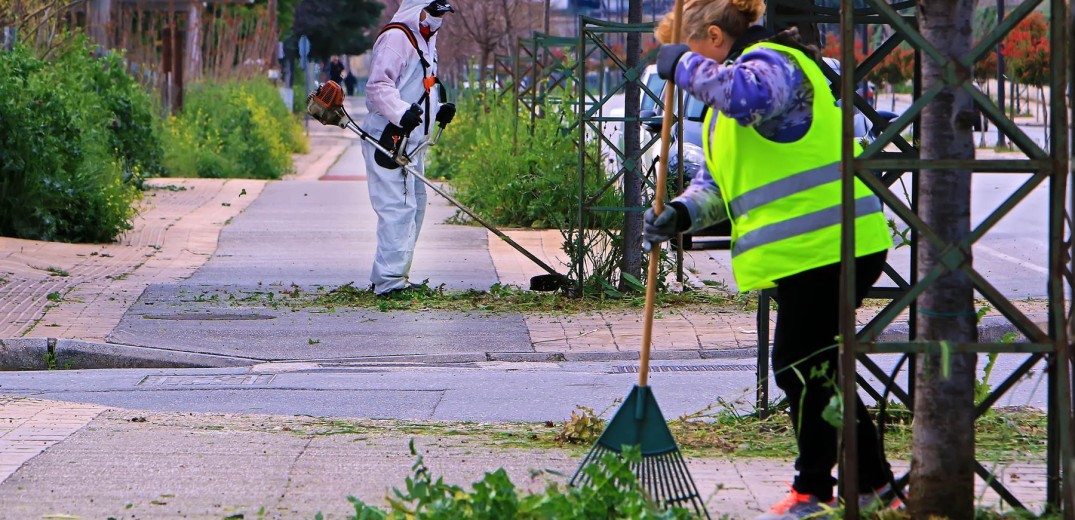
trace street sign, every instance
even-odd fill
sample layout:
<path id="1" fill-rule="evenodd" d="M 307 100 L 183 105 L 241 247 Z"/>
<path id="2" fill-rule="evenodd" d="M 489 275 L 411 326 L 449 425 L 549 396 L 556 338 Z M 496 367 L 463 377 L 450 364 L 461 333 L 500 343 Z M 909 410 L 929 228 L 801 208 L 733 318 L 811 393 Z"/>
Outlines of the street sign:
<path id="1" fill-rule="evenodd" d="M 298 48 L 300 60 L 300 65 L 304 70 L 307 66 L 307 60 L 310 50 L 310 43 L 308 38 L 304 35 L 302 35 L 299 40 L 298 44 Z"/>

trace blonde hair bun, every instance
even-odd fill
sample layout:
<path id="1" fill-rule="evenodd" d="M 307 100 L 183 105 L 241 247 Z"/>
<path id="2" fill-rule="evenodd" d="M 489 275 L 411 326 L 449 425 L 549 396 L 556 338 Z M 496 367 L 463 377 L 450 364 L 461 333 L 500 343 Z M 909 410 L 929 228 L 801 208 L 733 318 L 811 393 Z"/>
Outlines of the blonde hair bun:
<path id="1" fill-rule="evenodd" d="M 764 0 L 729 0 L 733 7 L 743 14 L 746 19 L 752 24 L 757 22 L 761 17 L 765 10 L 765 4 Z"/>
<path id="2" fill-rule="evenodd" d="M 686 0 L 683 9 L 682 41 L 706 37 L 707 30 L 710 25 L 716 24 L 729 33 L 732 38 L 737 38 L 760 19 L 765 10 L 765 0 Z M 668 12 L 655 29 L 655 37 L 662 43 L 673 43 L 673 32 L 674 12 Z"/>

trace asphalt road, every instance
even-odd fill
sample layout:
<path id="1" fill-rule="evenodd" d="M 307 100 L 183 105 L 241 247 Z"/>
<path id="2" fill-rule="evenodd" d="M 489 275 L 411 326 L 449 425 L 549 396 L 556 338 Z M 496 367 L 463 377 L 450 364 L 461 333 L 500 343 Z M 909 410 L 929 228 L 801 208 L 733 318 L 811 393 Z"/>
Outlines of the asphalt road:
<path id="1" fill-rule="evenodd" d="M 599 363 L 569 363 L 477 362 L 452 364 L 333 362 L 267 363 L 248 368 L 163 370 L 130 369 L 118 370 L 24 372 L 0 372 L 0 394 L 160 411 L 254 413 L 362 418 L 385 418 L 469 421 L 563 421 L 578 404 L 599 411 L 614 412 L 616 400 L 624 397 L 637 381 L 636 362 L 619 361 Z M 666 417 L 670 418 L 700 411 L 709 406 L 730 406 L 746 413 L 755 409 L 755 362 L 751 358 L 718 360 L 654 362 L 650 382 Z M 1046 408 L 1046 383 L 1040 363 L 998 402 L 998 406 L 1029 406 Z M 1028 356 L 1007 353 L 1000 356 L 988 382 L 995 388 Z M 900 358 L 894 354 L 873 356 L 880 368 L 890 374 Z M 878 392 L 884 389 L 863 367 L 860 372 Z M 906 384 L 906 364 L 896 380 Z M 779 399 L 779 392 L 772 384 L 771 399 Z M 985 358 L 980 356 L 979 373 L 985 368 Z M 860 391 L 862 399 L 873 402 L 866 393 Z"/>

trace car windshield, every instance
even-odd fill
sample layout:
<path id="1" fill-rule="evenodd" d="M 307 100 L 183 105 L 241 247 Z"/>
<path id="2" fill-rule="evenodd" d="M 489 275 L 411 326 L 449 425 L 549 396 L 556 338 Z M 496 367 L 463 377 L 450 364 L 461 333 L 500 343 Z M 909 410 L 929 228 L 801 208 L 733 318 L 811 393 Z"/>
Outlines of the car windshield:
<path id="1" fill-rule="evenodd" d="M 664 82 L 660 77 L 653 73 L 647 80 L 646 85 L 650 91 L 652 91 L 654 95 L 660 95 L 662 91 Z M 655 110 L 657 99 L 653 96 L 652 96 L 643 89 L 642 94 L 641 110 Z"/>
<path id="2" fill-rule="evenodd" d="M 700 100 L 692 96 L 688 96 L 685 101 L 686 110 L 685 110 L 687 119 L 694 121 L 702 121 L 705 115 L 706 105 Z"/>

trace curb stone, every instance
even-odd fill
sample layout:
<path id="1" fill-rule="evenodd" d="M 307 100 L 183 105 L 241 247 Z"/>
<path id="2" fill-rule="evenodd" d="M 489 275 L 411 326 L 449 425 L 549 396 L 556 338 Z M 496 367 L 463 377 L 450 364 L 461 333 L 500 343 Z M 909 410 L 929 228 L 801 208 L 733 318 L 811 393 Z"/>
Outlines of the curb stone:
<path id="1" fill-rule="evenodd" d="M 48 370 L 49 366 L 50 347 L 48 338 L 11 338 L 9 339 L 0 339 L 0 370 Z"/>
<path id="2" fill-rule="evenodd" d="M 1014 343 L 1028 342 L 1027 338 L 1006 318 L 1002 316 L 990 316 L 982 318 L 978 328 L 979 342 L 986 343 L 1000 343 L 1007 334 L 1015 333 Z M 907 341 L 909 337 L 909 324 L 905 322 L 890 324 L 878 337 L 877 342 L 900 342 Z M 1041 316 L 1030 315 L 1031 320 L 1044 331 L 1048 331 L 1047 322 L 1040 321 Z"/>
<path id="3" fill-rule="evenodd" d="M 215 368 L 246 367 L 262 363 L 267 360 L 146 347 L 52 338 L 0 338 L 0 370 L 17 371 L 60 369 L 171 368 Z M 304 360 L 315 363 L 378 362 L 456 364 L 492 361 L 511 362 L 586 362 L 633 361 L 640 359 L 638 351 L 594 352 L 500 352 L 453 354 L 426 354 L 364 357 L 340 359 Z M 653 352 L 651 359 L 657 361 L 705 359 L 748 359 L 757 357 L 758 349 L 753 347 L 724 349 L 679 349 Z M 980 342 L 1001 342 L 1006 335 L 1015 334 L 1014 342 L 1026 342 L 1026 337 L 1003 316 L 985 317 L 979 326 Z M 879 342 L 908 341 L 908 323 L 893 323 L 878 338 Z M 1045 329 L 1047 324 L 1035 320 L 1036 325 Z"/>
<path id="4" fill-rule="evenodd" d="M 0 370 L 96 369 L 141 368 L 222 368 L 251 366 L 263 361 L 259 359 L 243 358 L 143 347 L 52 338 L 16 338 L 12 339 L 0 339 Z"/>

